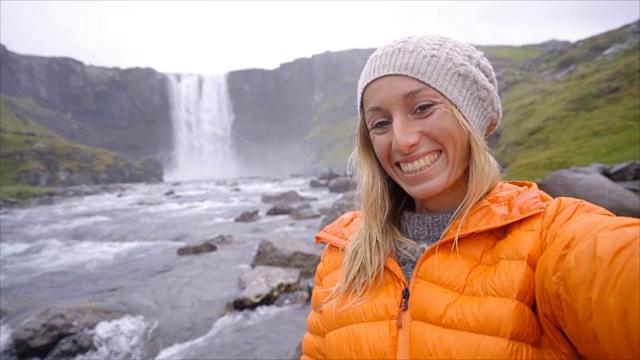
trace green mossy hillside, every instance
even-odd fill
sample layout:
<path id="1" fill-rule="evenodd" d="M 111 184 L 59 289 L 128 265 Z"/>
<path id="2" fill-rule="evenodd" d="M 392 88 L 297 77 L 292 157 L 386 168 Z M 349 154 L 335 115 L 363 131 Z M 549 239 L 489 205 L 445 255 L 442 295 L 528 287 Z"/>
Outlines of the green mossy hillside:
<path id="1" fill-rule="evenodd" d="M 354 89 L 358 79 L 354 77 L 348 77 L 332 87 L 313 119 L 313 125 L 304 140 L 313 148 L 317 149 L 316 158 L 312 160 L 315 165 L 326 167 L 339 167 L 345 165 L 354 146 L 355 134 L 358 122 L 356 111 L 356 95 Z M 353 114 L 345 117 L 344 114 Z"/>
<path id="2" fill-rule="evenodd" d="M 640 159 L 640 49 L 638 41 L 639 35 L 623 28 L 573 44 L 563 51 L 557 51 L 531 60 L 525 70 L 527 76 L 512 84 L 503 97 L 503 119 L 495 152 L 496 157 L 506 168 L 505 178 L 516 179 L 538 180 L 551 172 L 562 168 L 587 165 L 594 162 L 611 165 L 633 159 Z M 617 47 L 618 51 L 606 52 Z"/>
<path id="3" fill-rule="evenodd" d="M 39 108 L 30 98 L 18 98 L 2 95 L 0 99 L 0 198 L 13 197 L 22 199 L 45 194 L 53 190 L 49 188 L 64 185 L 110 182 L 123 172 L 144 172 L 144 162 L 133 163 L 114 152 L 75 144 L 64 139 L 21 114 L 26 112 L 16 110 L 25 109 L 40 111 L 51 111 Z"/>

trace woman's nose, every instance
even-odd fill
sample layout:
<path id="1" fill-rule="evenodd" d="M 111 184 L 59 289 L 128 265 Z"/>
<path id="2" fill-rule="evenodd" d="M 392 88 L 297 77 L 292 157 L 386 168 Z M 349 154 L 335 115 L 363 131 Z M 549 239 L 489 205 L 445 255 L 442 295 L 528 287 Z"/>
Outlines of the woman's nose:
<path id="1" fill-rule="evenodd" d="M 419 132 L 414 127 L 411 121 L 407 119 L 400 119 L 393 122 L 393 142 L 392 146 L 394 150 L 401 154 L 408 154 L 412 152 L 415 148 L 419 141 Z"/>

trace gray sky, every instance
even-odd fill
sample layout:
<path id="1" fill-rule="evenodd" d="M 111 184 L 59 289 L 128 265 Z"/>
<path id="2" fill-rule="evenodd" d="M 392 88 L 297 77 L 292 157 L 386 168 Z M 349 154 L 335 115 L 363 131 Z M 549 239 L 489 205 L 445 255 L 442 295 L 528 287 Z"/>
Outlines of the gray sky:
<path id="1" fill-rule="evenodd" d="M 575 41 L 625 25 L 640 18 L 640 1 L 420 1 L 235 1 L 231 2 L 221 1 L 46 1 L 0 0 L 0 42 L 12 51 L 23 54 L 70 57 L 91 65 L 126 68 L 135 67 L 150 67 L 162 72 L 213 74 L 248 68 L 272 69 L 295 59 L 325 52 L 357 48 L 372 48 L 403 35 L 434 33 L 450 36 L 478 45 L 520 45 L 541 42 L 552 39 Z"/>

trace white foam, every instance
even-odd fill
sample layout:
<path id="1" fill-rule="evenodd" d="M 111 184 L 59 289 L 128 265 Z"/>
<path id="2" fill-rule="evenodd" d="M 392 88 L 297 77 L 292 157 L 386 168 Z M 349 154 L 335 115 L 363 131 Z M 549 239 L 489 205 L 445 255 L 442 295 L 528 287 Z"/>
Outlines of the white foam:
<path id="1" fill-rule="evenodd" d="M 2 324 L 4 325 L 0 325 L 0 354 L 4 353 L 10 350 L 10 349 L 13 345 L 12 344 L 11 335 L 12 331 L 8 324 Z"/>
<path id="2" fill-rule="evenodd" d="M 113 261 L 119 255 L 128 253 L 134 249 L 147 247 L 170 246 L 178 246 L 178 243 L 156 242 L 103 242 L 81 241 L 68 241 L 64 242 L 54 238 L 37 241 L 33 243 L 0 243 L 0 266 L 2 270 L 0 277 L 3 281 L 10 280 L 10 273 L 18 274 L 22 276 L 39 274 L 63 269 L 76 266 L 81 266 L 88 270 L 93 270 L 99 265 Z"/>
<path id="3" fill-rule="evenodd" d="M 112 220 L 112 218 L 104 215 L 97 215 L 93 216 L 87 216 L 71 217 L 64 221 L 45 224 L 33 224 L 26 228 L 26 232 L 32 236 L 36 236 L 45 235 L 51 231 L 67 230 L 80 227 L 87 227 L 99 223 L 108 222 Z"/>
<path id="4" fill-rule="evenodd" d="M 225 199 L 225 201 L 207 200 L 195 202 L 186 202 L 182 203 L 176 202 L 169 202 L 145 205 L 144 212 L 157 214 L 165 212 L 172 213 L 178 212 L 178 215 L 185 215 L 185 212 L 196 212 L 194 213 L 210 210 L 224 210 L 234 206 L 238 206 L 245 202 L 248 204 L 252 204 L 255 202 L 248 201 L 245 199 L 238 197 Z"/>
<path id="5" fill-rule="evenodd" d="M 148 349 L 152 334 L 158 325 L 157 321 L 152 322 L 145 320 L 143 316 L 137 316 L 125 315 L 124 317 L 110 321 L 104 321 L 97 324 L 95 328 L 94 343 L 96 350 L 75 357 L 75 360 L 100 360 L 107 359 L 114 360 L 145 359 L 149 357 Z"/>
<path id="6" fill-rule="evenodd" d="M 10 257 L 23 254 L 23 253 L 28 252 L 29 249 L 33 247 L 33 244 L 23 243 L 0 243 L 0 261 L 8 259 Z"/>
<path id="7" fill-rule="evenodd" d="M 280 186 L 282 185 L 272 182 L 256 182 L 254 183 L 249 183 L 241 184 L 238 186 L 243 192 L 264 193 L 270 194 L 273 193 L 278 193 L 282 191 L 287 191 L 291 188 Z"/>
<path id="8" fill-rule="evenodd" d="M 252 311 L 245 311 L 227 314 L 216 321 L 210 331 L 203 336 L 187 342 L 176 344 L 164 349 L 156 356 L 155 360 L 163 360 L 180 359 L 185 352 L 191 348 L 207 342 L 209 339 L 213 338 L 224 329 L 240 322 L 246 323 L 248 325 L 252 325 L 258 322 L 271 318 L 276 315 L 288 309 L 286 307 L 266 306 L 261 306 Z"/>

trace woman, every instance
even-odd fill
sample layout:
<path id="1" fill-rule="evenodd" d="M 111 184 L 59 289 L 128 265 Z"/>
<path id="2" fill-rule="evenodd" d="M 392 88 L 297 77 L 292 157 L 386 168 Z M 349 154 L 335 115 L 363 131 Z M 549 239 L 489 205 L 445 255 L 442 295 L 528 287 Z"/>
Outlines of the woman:
<path id="1" fill-rule="evenodd" d="M 485 138 L 494 131 L 502 118 L 495 74 L 487 59 L 472 46 L 439 36 L 401 38 L 375 51 L 365 65 L 358 86 L 359 125 L 355 152 L 358 168 L 358 187 L 363 210 L 345 214 L 318 234 L 315 241 L 327 244 L 317 269 L 307 332 L 302 340 L 303 358 L 373 358 L 377 359 L 474 358 L 640 358 L 640 222 L 634 218 L 617 217 L 603 208 L 572 198 L 552 198 L 529 182 L 501 182 L 499 166 L 489 152 Z"/>

